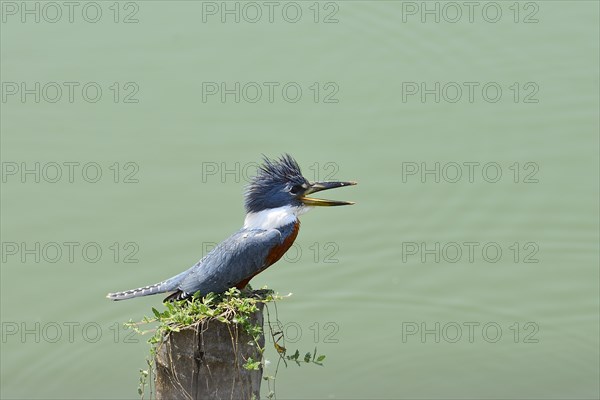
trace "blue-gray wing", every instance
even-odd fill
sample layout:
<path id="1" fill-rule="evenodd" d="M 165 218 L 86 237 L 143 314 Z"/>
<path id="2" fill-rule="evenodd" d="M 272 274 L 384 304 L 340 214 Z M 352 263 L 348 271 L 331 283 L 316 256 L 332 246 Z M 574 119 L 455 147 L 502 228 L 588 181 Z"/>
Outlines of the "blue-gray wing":
<path id="1" fill-rule="evenodd" d="M 191 268 L 187 272 L 184 279 L 178 284 L 178 289 L 189 295 L 199 291 L 204 295 L 211 292 L 220 293 L 255 275 L 267 267 L 266 260 L 271 249 L 275 246 L 281 244 L 283 240 L 282 234 L 278 229 L 264 230 L 248 230 L 242 229 L 219 244 L 207 255 Z"/>

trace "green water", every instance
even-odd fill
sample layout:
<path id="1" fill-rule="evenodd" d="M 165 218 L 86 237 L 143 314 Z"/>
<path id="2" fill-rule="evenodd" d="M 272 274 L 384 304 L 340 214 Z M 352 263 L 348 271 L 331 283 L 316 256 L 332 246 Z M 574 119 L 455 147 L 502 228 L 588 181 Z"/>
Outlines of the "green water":
<path id="1" fill-rule="evenodd" d="M 303 15 L 294 23 L 296 6 L 278 2 L 269 23 L 269 9 L 259 3 L 263 17 L 255 24 L 256 10 L 240 2 L 240 22 L 227 13 L 221 23 L 220 3 L 150 1 L 133 3 L 97 2 L 103 15 L 93 24 L 81 16 L 86 3 L 78 3 L 71 22 L 65 5 L 56 23 L 56 8 L 30 1 L 28 7 L 39 6 L 40 22 L 22 10 L 24 2 L 1 2 L 2 155 L 1 398 L 137 398 L 138 369 L 144 367 L 145 338 L 135 343 L 119 325 L 131 318 L 139 319 L 162 299 L 151 297 L 113 304 L 103 297 L 109 292 L 162 281 L 196 262 L 210 242 L 219 242 L 243 224 L 242 187 L 263 153 L 272 157 L 287 151 L 297 158 L 308 178 L 358 180 L 359 185 L 327 194 L 329 197 L 357 202 L 353 207 L 318 209 L 302 217 L 303 224 L 294 253 L 254 279 L 254 287 L 266 285 L 282 293 L 294 293 L 278 307 L 290 350 L 313 351 L 327 355 L 324 367 L 279 368 L 277 398 L 599 398 L 599 313 L 598 231 L 599 4 L 594 1 L 561 1 L 477 3 L 470 17 L 468 8 L 458 3 L 369 1 L 297 3 Z M 86 7 L 85 18 L 95 20 L 95 8 Z M 266 354 L 273 364 L 277 361 L 272 346 Z M 40 170 L 21 176 L 23 168 Z M 227 84 L 223 102 L 220 82 Z"/>

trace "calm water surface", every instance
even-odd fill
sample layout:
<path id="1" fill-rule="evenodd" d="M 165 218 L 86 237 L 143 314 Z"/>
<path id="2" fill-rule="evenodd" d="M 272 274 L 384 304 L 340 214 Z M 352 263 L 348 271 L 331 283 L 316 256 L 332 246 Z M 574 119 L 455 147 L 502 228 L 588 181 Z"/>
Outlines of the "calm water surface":
<path id="1" fill-rule="evenodd" d="M 440 23 L 422 13 L 421 4 L 390 1 L 318 3 L 317 24 L 313 2 L 299 2 L 303 15 L 293 24 L 276 13 L 273 21 L 220 23 L 220 14 L 203 14 L 203 3 L 152 1 L 121 9 L 119 21 L 134 10 L 139 23 L 115 23 L 111 3 L 102 3 L 102 21 L 22 23 L 11 15 L 1 27 L 2 82 L 79 83 L 72 103 L 64 96 L 57 102 L 12 96 L 2 103 L 2 161 L 18 163 L 98 163 L 103 177 L 92 184 L 76 173 L 73 184 L 64 176 L 56 183 L 9 175 L 2 186 L 2 241 L 20 244 L 79 242 L 71 263 L 66 252 L 55 262 L 4 253 L 1 273 L 2 313 L 1 398 L 136 398 L 138 374 L 148 350 L 145 340 L 129 336 L 119 325 L 131 318 L 139 319 L 161 303 L 158 297 L 111 304 L 103 296 L 108 292 L 153 283 L 182 271 L 202 256 L 204 249 L 238 229 L 243 222 L 242 187 L 262 153 L 275 156 L 288 151 L 298 159 L 308 178 L 357 180 L 360 185 L 327 194 L 331 198 L 357 201 L 354 207 L 314 210 L 302 218 L 302 228 L 293 254 L 253 280 L 254 287 L 265 285 L 293 296 L 278 305 L 279 318 L 288 331 L 288 348 L 327 354 L 325 366 L 279 369 L 277 392 L 279 398 L 537 398 L 599 398 L 598 253 L 598 2 L 500 2 L 501 15 L 496 23 L 485 20 L 482 3 L 469 23 L 466 8 L 459 20 L 440 2 Z M 91 81 L 102 88 L 102 98 L 94 103 L 84 100 L 80 88 Z M 85 243 L 97 243 L 103 253 L 96 263 L 80 253 Z M 223 82 L 231 89 L 240 81 L 239 104 L 234 95 L 209 94 Z M 276 82 L 272 102 L 268 99 L 268 82 Z M 275 362 L 275 351 L 270 346 L 266 357 Z"/>

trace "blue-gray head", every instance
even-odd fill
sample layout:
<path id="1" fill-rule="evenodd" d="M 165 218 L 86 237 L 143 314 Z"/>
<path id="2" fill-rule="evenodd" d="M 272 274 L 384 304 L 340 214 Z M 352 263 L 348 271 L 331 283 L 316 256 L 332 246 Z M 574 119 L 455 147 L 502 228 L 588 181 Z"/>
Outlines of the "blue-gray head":
<path id="1" fill-rule="evenodd" d="M 334 206 L 355 204 L 353 202 L 325 200 L 307 197 L 309 194 L 324 190 L 357 184 L 354 182 L 310 182 L 302 175 L 299 165 L 288 153 L 277 159 L 270 159 L 264 156 L 264 163 L 259 167 L 257 175 L 252 179 L 245 192 L 245 205 L 247 213 L 254 213 L 270 209 L 288 206 L 292 207 L 313 206 Z"/>

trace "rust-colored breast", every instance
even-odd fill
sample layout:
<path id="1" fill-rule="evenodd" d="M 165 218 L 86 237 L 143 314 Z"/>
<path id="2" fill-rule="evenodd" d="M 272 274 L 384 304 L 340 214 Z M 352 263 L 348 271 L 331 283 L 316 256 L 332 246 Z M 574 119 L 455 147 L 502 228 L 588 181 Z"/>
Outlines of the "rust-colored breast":
<path id="1" fill-rule="evenodd" d="M 301 221 L 297 220 L 292 231 L 282 244 L 276 246 L 271 249 L 266 258 L 266 261 L 263 269 L 255 274 L 240 282 L 235 286 L 240 290 L 244 288 L 250 281 L 255 275 L 261 272 L 265 269 L 279 260 L 286 252 L 292 245 L 296 238 L 298 234 Z"/>
<path id="2" fill-rule="evenodd" d="M 287 251 L 292 245 L 296 238 L 298 234 L 300 225 L 300 221 L 298 219 L 294 225 L 294 229 L 284 241 L 283 243 L 279 245 L 272 248 L 268 255 L 266 259 L 266 263 L 265 268 L 273 264 L 279 260 Z"/>

